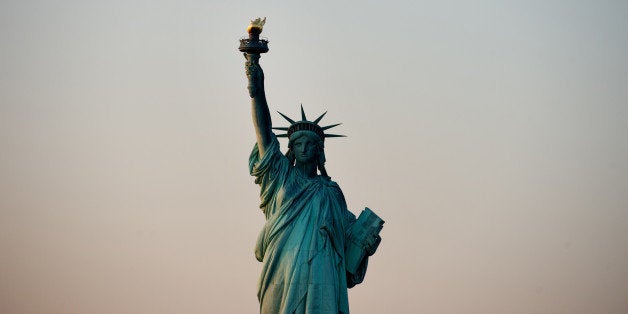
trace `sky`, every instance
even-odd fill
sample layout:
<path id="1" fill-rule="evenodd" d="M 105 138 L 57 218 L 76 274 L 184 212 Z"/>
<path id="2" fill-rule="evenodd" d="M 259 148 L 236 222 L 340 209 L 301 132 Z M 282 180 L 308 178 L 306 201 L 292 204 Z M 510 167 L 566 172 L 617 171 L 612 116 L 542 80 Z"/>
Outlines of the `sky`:
<path id="1" fill-rule="evenodd" d="M 379 250 L 370 260 L 365 282 L 348 291 L 352 313 L 628 313 L 628 2 L 622 1 L 266 1 L 16 1 L 0 1 L 0 312 L 9 314 L 56 313 L 257 313 L 256 287 L 261 265 L 253 256 L 254 241 L 265 220 L 259 207 L 259 189 L 248 172 L 248 157 L 255 140 L 242 56 L 237 47 L 251 18 L 268 17 L 262 35 L 270 39 L 270 51 L 259 60 L 266 74 L 266 93 L 275 126 L 287 126 L 276 111 L 298 118 L 300 103 L 311 118 L 328 111 L 322 123 L 344 123 L 334 131 L 349 137 L 326 140 L 327 173 L 342 187 L 349 207 L 356 215 L 367 205 L 386 221 Z"/>

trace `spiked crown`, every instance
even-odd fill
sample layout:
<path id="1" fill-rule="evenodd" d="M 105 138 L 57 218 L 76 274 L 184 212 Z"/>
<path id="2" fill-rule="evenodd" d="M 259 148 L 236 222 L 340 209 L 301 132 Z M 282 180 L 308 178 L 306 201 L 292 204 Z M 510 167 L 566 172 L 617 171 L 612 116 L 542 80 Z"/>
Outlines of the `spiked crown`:
<path id="1" fill-rule="evenodd" d="M 295 121 L 282 113 L 278 112 L 279 114 L 291 124 L 289 127 L 273 127 L 273 129 L 285 131 L 288 133 L 276 135 L 279 137 L 285 137 L 289 138 L 294 132 L 301 131 L 308 131 L 313 132 L 316 134 L 324 141 L 325 138 L 332 137 L 345 137 L 345 135 L 329 134 L 325 134 L 324 131 L 339 125 L 342 123 L 340 123 L 322 127 L 318 125 L 318 124 L 327 112 L 324 112 L 323 114 L 313 121 L 308 121 L 307 119 L 302 104 L 301 107 L 301 121 Z"/>

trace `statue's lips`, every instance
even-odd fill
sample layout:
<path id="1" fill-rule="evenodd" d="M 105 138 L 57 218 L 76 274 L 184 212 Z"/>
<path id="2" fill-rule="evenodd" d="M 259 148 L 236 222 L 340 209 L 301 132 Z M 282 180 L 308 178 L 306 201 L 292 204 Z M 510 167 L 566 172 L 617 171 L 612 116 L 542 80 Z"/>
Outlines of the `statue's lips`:
<path id="1" fill-rule="evenodd" d="M 301 160 L 306 161 L 310 160 L 313 156 L 313 154 L 305 152 L 299 153 L 301 152 L 295 152 L 295 157 L 296 157 Z"/>

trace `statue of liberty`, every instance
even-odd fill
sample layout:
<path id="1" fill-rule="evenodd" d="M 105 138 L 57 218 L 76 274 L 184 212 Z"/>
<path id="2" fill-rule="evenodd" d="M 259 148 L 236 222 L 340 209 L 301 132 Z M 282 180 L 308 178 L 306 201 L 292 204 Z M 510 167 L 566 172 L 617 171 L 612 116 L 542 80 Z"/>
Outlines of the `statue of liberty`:
<path id="1" fill-rule="evenodd" d="M 258 283 L 258 297 L 260 304 L 260 313 L 268 314 L 309 313 L 349 313 L 347 289 L 362 282 L 366 272 L 369 256 L 375 252 L 381 240 L 378 234 L 384 222 L 367 208 L 358 219 L 348 209 L 342 192 L 337 183 L 331 180 L 325 168 L 324 142 L 326 138 L 343 136 L 325 133 L 326 130 L 338 125 L 318 126 L 325 113 L 309 122 L 301 106 L 301 120 L 296 121 L 280 113 L 289 123 L 289 127 L 273 128 L 264 90 L 264 74 L 259 64 L 260 54 L 267 51 L 267 41 L 258 38 L 264 21 L 258 19 L 249 26 L 250 39 L 241 39 L 240 51 L 244 51 L 249 94 L 252 100 L 252 115 L 257 140 L 249 159 L 249 171 L 261 189 L 261 205 L 266 221 L 256 242 L 255 255 L 258 261 L 263 262 L 262 272 Z M 285 155 L 281 153 L 277 137 L 288 137 L 288 149 Z M 274 135 L 273 129 L 286 131 L 285 134 Z"/>

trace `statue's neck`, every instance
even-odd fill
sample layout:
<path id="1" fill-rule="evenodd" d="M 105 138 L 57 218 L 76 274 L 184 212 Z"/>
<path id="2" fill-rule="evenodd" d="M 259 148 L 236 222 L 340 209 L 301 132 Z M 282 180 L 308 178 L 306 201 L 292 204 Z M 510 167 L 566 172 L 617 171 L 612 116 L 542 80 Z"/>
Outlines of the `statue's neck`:
<path id="1" fill-rule="evenodd" d="M 317 168 L 315 163 L 302 163 L 296 162 L 295 165 L 296 170 L 300 172 L 300 174 L 301 174 L 306 177 L 311 178 L 315 177 L 317 174 Z"/>

